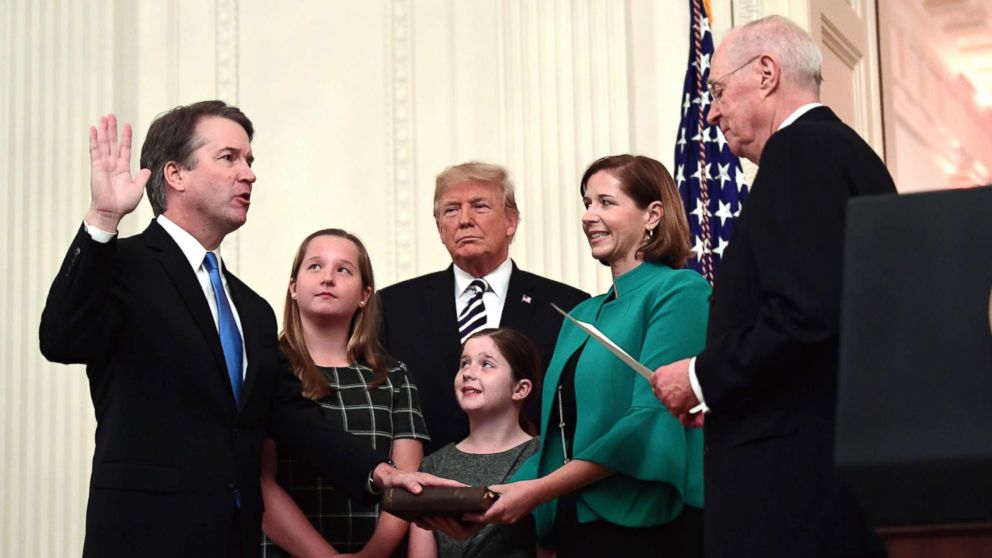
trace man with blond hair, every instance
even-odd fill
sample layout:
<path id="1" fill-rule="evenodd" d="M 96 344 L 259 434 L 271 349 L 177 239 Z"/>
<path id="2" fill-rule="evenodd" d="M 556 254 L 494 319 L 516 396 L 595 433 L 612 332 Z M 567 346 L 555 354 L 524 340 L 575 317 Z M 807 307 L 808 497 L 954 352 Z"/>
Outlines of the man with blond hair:
<path id="1" fill-rule="evenodd" d="M 709 88 L 713 100 L 708 117 L 709 123 L 719 125 L 733 153 L 761 165 L 716 278 L 705 349 L 698 356 L 658 368 L 652 380 L 656 395 L 686 423 L 699 423 L 700 414 L 688 414 L 699 402 L 708 407 L 705 422 L 705 550 L 707 556 L 858 556 L 885 555 L 880 541 L 867 527 L 853 497 L 832 466 L 838 354 L 841 273 L 845 211 L 849 197 L 895 193 L 894 182 L 875 152 L 828 108 L 819 103 L 822 58 L 810 35 L 784 17 L 770 16 L 731 31 L 713 56 Z"/>
<path id="2" fill-rule="evenodd" d="M 468 423 L 455 398 L 453 380 L 458 370 L 462 342 L 471 333 L 485 328 L 508 327 L 524 333 L 536 344 L 544 367 L 551 356 L 563 318 L 551 306 L 551 302 L 568 311 L 589 295 L 569 286 L 519 269 L 509 256 L 509 247 L 520 221 L 513 185 L 504 167 L 480 162 L 469 162 L 447 168 L 437 177 L 434 198 L 434 216 L 440 237 L 453 262 L 447 269 L 408 280 L 379 291 L 383 306 L 383 338 L 391 355 L 406 363 L 416 380 L 431 441 L 425 451 L 429 453 L 451 442 L 459 442 L 468 435 Z M 539 424 L 540 398 L 532 398 L 526 414 L 535 424 Z"/>

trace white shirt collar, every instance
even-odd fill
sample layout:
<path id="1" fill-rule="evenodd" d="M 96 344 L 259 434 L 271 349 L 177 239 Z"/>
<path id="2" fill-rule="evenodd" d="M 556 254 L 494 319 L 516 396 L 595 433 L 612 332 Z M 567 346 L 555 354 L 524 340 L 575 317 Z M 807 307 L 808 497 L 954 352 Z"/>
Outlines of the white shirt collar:
<path id="1" fill-rule="evenodd" d="M 780 125 L 777 130 L 781 130 L 794 122 L 804 114 L 813 109 L 824 105 L 818 102 L 804 104 L 798 108 L 787 117 Z"/>
<path id="2" fill-rule="evenodd" d="M 498 296 L 501 301 L 505 301 L 507 291 L 512 270 L 512 261 L 509 257 L 494 270 L 483 278 L 488 284 L 492 292 Z M 455 293 L 456 299 L 467 289 L 471 283 L 476 278 L 456 265 L 453 265 L 455 282 Z"/>
<path id="3" fill-rule="evenodd" d="M 195 272 L 201 267 L 207 251 L 198 240 L 187 231 L 167 218 L 164 214 L 160 214 L 156 219 L 158 223 L 177 244 Z M 219 266 L 222 261 L 220 253 L 220 247 L 213 251 L 217 255 Z"/>

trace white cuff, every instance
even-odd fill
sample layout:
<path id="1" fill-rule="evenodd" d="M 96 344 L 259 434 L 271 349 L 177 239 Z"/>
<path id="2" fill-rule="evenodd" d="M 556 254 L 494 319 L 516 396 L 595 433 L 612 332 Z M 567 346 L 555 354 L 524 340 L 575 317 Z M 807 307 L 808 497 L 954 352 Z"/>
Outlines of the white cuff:
<path id="1" fill-rule="evenodd" d="M 702 389 L 696 374 L 696 356 L 690 359 L 688 372 L 690 384 L 693 392 L 700 403 L 699 405 L 693 408 L 690 412 L 699 412 L 708 413 L 710 410 L 706 404 L 703 396 Z"/>
<path id="2" fill-rule="evenodd" d="M 107 243 L 116 236 L 117 232 L 108 232 L 91 225 L 84 221 L 83 223 L 84 227 L 87 232 L 95 242 L 104 244 Z"/>

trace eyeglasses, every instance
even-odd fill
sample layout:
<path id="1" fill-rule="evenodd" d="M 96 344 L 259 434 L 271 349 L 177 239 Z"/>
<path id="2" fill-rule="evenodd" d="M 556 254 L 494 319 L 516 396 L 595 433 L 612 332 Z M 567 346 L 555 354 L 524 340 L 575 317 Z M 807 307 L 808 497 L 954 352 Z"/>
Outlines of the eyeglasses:
<path id="1" fill-rule="evenodd" d="M 734 74 L 749 65 L 756 60 L 760 58 L 760 54 L 751 58 L 731 71 L 724 74 L 718 79 L 714 80 L 709 80 L 707 84 L 707 89 L 710 94 L 711 98 L 714 102 L 719 103 L 724 93 L 725 86 L 717 88 L 720 83 L 726 80 Z"/>

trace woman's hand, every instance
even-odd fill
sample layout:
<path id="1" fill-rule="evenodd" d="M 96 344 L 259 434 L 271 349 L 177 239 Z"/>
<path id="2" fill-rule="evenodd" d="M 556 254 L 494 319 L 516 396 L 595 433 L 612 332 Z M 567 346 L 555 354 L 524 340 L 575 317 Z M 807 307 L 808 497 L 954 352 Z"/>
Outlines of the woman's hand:
<path id="1" fill-rule="evenodd" d="M 540 479 L 491 486 L 490 490 L 501 495 L 492 506 L 483 514 L 465 514 L 464 519 L 468 521 L 485 523 L 506 524 L 511 524 L 530 514 L 532 510 L 546 500 Z"/>
<path id="2" fill-rule="evenodd" d="M 502 524 L 514 523 L 532 512 L 537 506 L 567 494 L 572 493 L 594 482 L 613 475 L 613 471 L 599 464 L 581 459 L 574 459 L 547 475 L 538 479 L 521 481 L 503 485 L 495 485 L 488 488 L 500 494 L 500 498 L 483 514 L 466 514 L 462 517 L 467 521 Z"/>

